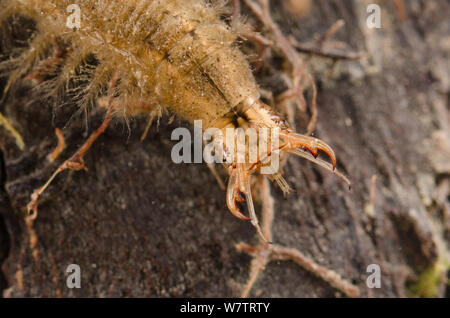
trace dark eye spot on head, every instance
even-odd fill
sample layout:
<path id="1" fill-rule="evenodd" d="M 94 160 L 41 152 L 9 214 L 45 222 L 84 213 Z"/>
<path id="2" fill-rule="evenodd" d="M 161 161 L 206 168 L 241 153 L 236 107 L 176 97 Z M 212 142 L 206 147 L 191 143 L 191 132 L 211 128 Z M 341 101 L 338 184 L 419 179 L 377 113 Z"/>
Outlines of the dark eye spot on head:
<path id="1" fill-rule="evenodd" d="M 243 119 L 247 122 L 249 122 L 249 118 L 247 116 L 244 112 L 240 112 L 240 111 L 236 113 L 236 117 L 238 118 L 242 118 Z"/>

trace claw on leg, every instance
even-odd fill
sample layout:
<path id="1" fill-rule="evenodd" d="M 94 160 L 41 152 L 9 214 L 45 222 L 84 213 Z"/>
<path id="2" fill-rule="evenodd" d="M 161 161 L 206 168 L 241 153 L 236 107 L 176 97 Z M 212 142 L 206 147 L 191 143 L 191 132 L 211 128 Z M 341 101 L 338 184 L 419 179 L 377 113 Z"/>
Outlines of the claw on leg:
<path id="1" fill-rule="evenodd" d="M 67 169 L 79 171 L 80 170 L 87 170 L 83 160 L 84 155 L 94 142 L 106 129 L 112 119 L 112 114 L 114 107 L 114 98 L 113 91 L 116 86 L 118 79 L 118 73 L 114 73 L 111 79 L 109 90 L 109 97 L 108 108 L 104 119 L 102 123 L 90 136 L 77 152 L 70 158 L 62 163 L 44 185 L 33 192 L 31 196 L 31 199 L 27 206 L 27 209 L 30 219 L 35 219 L 37 216 L 37 209 L 39 197 L 51 183 L 58 174 Z"/>
<path id="2" fill-rule="evenodd" d="M 285 148 L 290 149 L 296 149 L 300 148 L 308 151 L 312 154 L 314 158 L 317 158 L 320 150 L 329 156 L 332 164 L 332 170 L 335 170 L 337 162 L 335 154 L 331 147 L 326 143 L 320 139 L 287 131 L 280 132 L 280 137 L 287 143 Z"/>
<path id="3" fill-rule="evenodd" d="M 251 190 L 251 181 L 250 174 L 246 171 L 242 165 L 238 164 L 238 165 L 234 167 L 230 167 L 230 176 L 227 189 L 227 205 L 231 213 L 236 217 L 242 220 L 251 222 L 264 242 L 269 243 L 262 231 L 257 218 L 254 206 L 253 201 Z M 249 211 L 249 217 L 245 216 L 240 210 L 236 203 L 239 202 L 243 202 L 243 198 L 241 195 L 241 193 L 245 195 L 245 199 L 247 207 Z"/>
<path id="4" fill-rule="evenodd" d="M 54 162 L 64 149 L 65 147 L 65 140 L 61 130 L 57 128 L 54 130 L 58 140 L 58 143 L 56 147 L 53 152 L 48 155 L 47 157 L 50 162 Z"/>

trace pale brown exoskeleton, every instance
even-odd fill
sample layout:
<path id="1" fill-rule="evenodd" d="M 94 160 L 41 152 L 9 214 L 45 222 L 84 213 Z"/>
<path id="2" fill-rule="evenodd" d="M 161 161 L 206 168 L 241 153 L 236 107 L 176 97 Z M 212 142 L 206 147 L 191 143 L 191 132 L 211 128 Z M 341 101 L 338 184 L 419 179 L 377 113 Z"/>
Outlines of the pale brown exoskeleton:
<path id="1" fill-rule="evenodd" d="M 281 116 L 261 101 L 259 89 L 245 56 L 236 45 L 237 31 L 220 18 L 222 7 L 203 0 L 130 0 L 126 1 L 94 0 L 78 0 L 80 25 L 71 30 L 66 23 L 77 10 L 67 11 L 73 0 L 8 0 L 0 3 L 0 22 L 6 21 L 9 16 L 19 14 L 32 19 L 36 22 L 36 30 L 29 47 L 13 58 L 0 64 L 0 69 L 10 71 L 7 89 L 23 77 L 39 83 L 51 95 L 56 95 L 70 81 L 76 81 L 80 76 L 87 84 L 80 89 L 80 107 L 87 107 L 91 100 L 106 108 L 106 115 L 103 123 L 77 152 L 60 166 L 46 184 L 34 192 L 28 209 L 36 217 L 39 196 L 58 173 L 66 169 L 86 169 L 82 157 L 94 141 L 106 128 L 114 116 L 133 116 L 139 114 L 148 114 L 150 122 L 163 113 L 172 113 L 192 123 L 196 120 L 201 120 L 205 129 L 214 127 L 219 129 L 248 127 L 278 129 L 278 149 L 268 149 L 267 157 L 293 154 L 307 159 L 336 174 L 348 183 L 348 179 L 336 171 L 336 157 L 331 147 L 320 139 L 295 133 Z M 248 163 L 233 162 L 225 165 L 229 176 L 227 192 L 227 207 L 238 219 L 251 221 L 263 238 L 252 202 L 251 176 L 259 173 L 264 161 L 260 158 L 258 162 Z M 289 192 L 289 187 L 281 175 L 281 168 L 266 177 L 278 183 L 284 192 Z M 247 217 L 237 204 L 245 200 L 249 213 Z M 94 56 L 96 60 L 95 66 L 84 63 L 88 56 Z M 320 150 L 330 157 L 330 163 L 318 157 Z M 45 72 L 56 75 L 46 85 Z M 225 142 L 224 151 L 229 146 Z"/>

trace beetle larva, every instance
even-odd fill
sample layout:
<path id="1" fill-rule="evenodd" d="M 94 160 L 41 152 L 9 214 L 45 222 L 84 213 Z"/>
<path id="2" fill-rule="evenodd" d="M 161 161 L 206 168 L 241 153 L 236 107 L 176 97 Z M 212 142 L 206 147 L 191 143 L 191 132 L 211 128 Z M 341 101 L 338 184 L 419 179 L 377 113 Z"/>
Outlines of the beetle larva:
<path id="1" fill-rule="evenodd" d="M 80 27 L 71 30 L 66 25 L 71 0 L 12 0 L 2 4 L 0 19 L 4 21 L 10 14 L 19 13 L 36 21 L 37 30 L 29 45 L 20 55 L 1 63 L 1 68 L 11 71 L 6 90 L 20 79 L 26 77 L 38 83 L 46 83 L 46 74 L 55 73 L 57 78 L 42 86 L 53 96 L 71 80 L 77 79 L 77 70 L 87 56 L 94 56 L 97 62 L 95 66 L 82 70 L 88 83 L 84 88 L 80 106 L 85 108 L 91 99 L 107 107 L 105 121 L 75 154 L 61 165 L 45 185 L 34 192 L 28 210 L 36 216 L 38 197 L 58 173 L 66 169 L 84 169 L 83 156 L 93 142 L 106 128 L 114 113 L 129 116 L 139 113 L 151 113 L 170 112 L 192 123 L 201 119 L 203 130 L 214 127 L 224 132 L 228 128 L 266 128 L 278 131 L 276 148 L 271 148 L 255 162 L 238 162 L 235 155 L 233 161 L 224 163 L 229 175 L 227 194 L 227 204 L 230 211 L 238 218 L 250 221 L 262 236 L 252 202 L 251 185 L 251 176 L 260 172 L 268 158 L 278 157 L 285 153 L 291 153 L 305 158 L 335 173 L 347 182 L 346 178 L 335 170 L 336 158 L 332 148 L 322 140 L 295 133 L 281 116 L 260 100 L 259 90 L 245 56 L 235 44 L 237 35 L 220 17 L 220 8 L 202 0 L 139 0 L 117 1 L 88 0 L 78 1 L 82 13 Z M 267 176 L 274 181 L 286 192 L 290 189 L 278 169 Z M 224 155 L 234 152 L 235 139 L 222 144 Z M 245 197 L 250 216 L 245 216 L 237 205 L 244 200 L 242 193 Z M 320 150 L 331 158 L 331 164 L 317 157 Z M 255 149 L 248 149 L 245 157 Z"/>

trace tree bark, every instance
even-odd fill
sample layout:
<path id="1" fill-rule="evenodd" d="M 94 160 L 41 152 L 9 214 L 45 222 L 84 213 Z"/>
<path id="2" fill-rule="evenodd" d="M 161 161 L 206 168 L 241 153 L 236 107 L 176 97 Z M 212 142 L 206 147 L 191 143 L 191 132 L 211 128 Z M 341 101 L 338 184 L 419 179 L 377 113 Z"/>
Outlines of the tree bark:
<path id="1" fill-rule="evenodd" d="M 279 5 L 272 3 L 273 16 L 285 34 L 291 34 L 300 42 L 306 42 L 323 33 L 337 20 L 343 19 L 347 25 L 334 37 L 357 50 L 366 51 L 368 56 L 359 61 L 339 61 L 335 66 L 329 58 L 305 56 L 318 86 L 318 122 L 315 135 L 332 145 L 338 157 L 338 168 L 352 180 L 351 192 L 334 176 L 302 159 L 291 157 L 285 167 L 285 177 L 296 191 L 285 198 L 279 189 L 272 187 L 276 213 L 273 230 L 275 243 L 298 250 L 325 267 L 332 269 L 361 288 L 363 297 L 450 296 L 445 284 L 450 238 L 450 115 L 448 102 L 450 83 L 449 1 L 404 0 L 404 11 L 390 2 L 381 1 L 381 29 L 370 29 L 366 26 L 368 1 L 315 0 L 310 14 L 303 18 L 292 17 Z M 42 185 L 61 161 L 69 157 L 87 137 L 83 118 L 69 121 L 73 113 L 73 106 L 52 110 L 51 105 L 25 85 L 2 105 L 2 111 L 22 134 L 28 147 L 20 152 L 6 132 L 1 128 L 0 257 L 0 286 L 5 297 L 160 297 L 175 296 L 198 297 L 238 297 L 249 277 L 250 257 L 235 250 L 238 242 L 257 243 L 257 237 L 251 225 L 235 218 L 226 210 L 225 195 L 205 164 L 174 164 L 171 159 L 171 130 L 186 123 L 162 121 L 158 130 L 154 126 L 145 142 L 138 140 L 147 123 L 144 118 L 133 119 L 128 124 L 118 121 L 111 125 L 87 153 L 85 162 L 90 171 L 66 173 L 58 177 L 45 195 L 33 228 L 37 238 L 36 255 L 30 249 L 30 232 L 24 221 L 24 209 L 33 190 Z M 340 294 L 325 282 L 291 262 L 269 262 L 249 295 L 265 297 L 332 297 Z M 54 164 L 45 158 L 56 145 L 55 127 L 64 128 L 67 147 Z M 66 288 L 66 269 L 69 264 L 79 264 L 83 282 L 80 289 Z M 279 93 L 279 75 L 260 72 L 256 78 L 263 88 Z M 369 264 L 378 264 L 381 269 L 381 288 L 367 288 Z M 100 124 L 104 113 L 92 111 L 88 126 L 90 132 Z"/>

